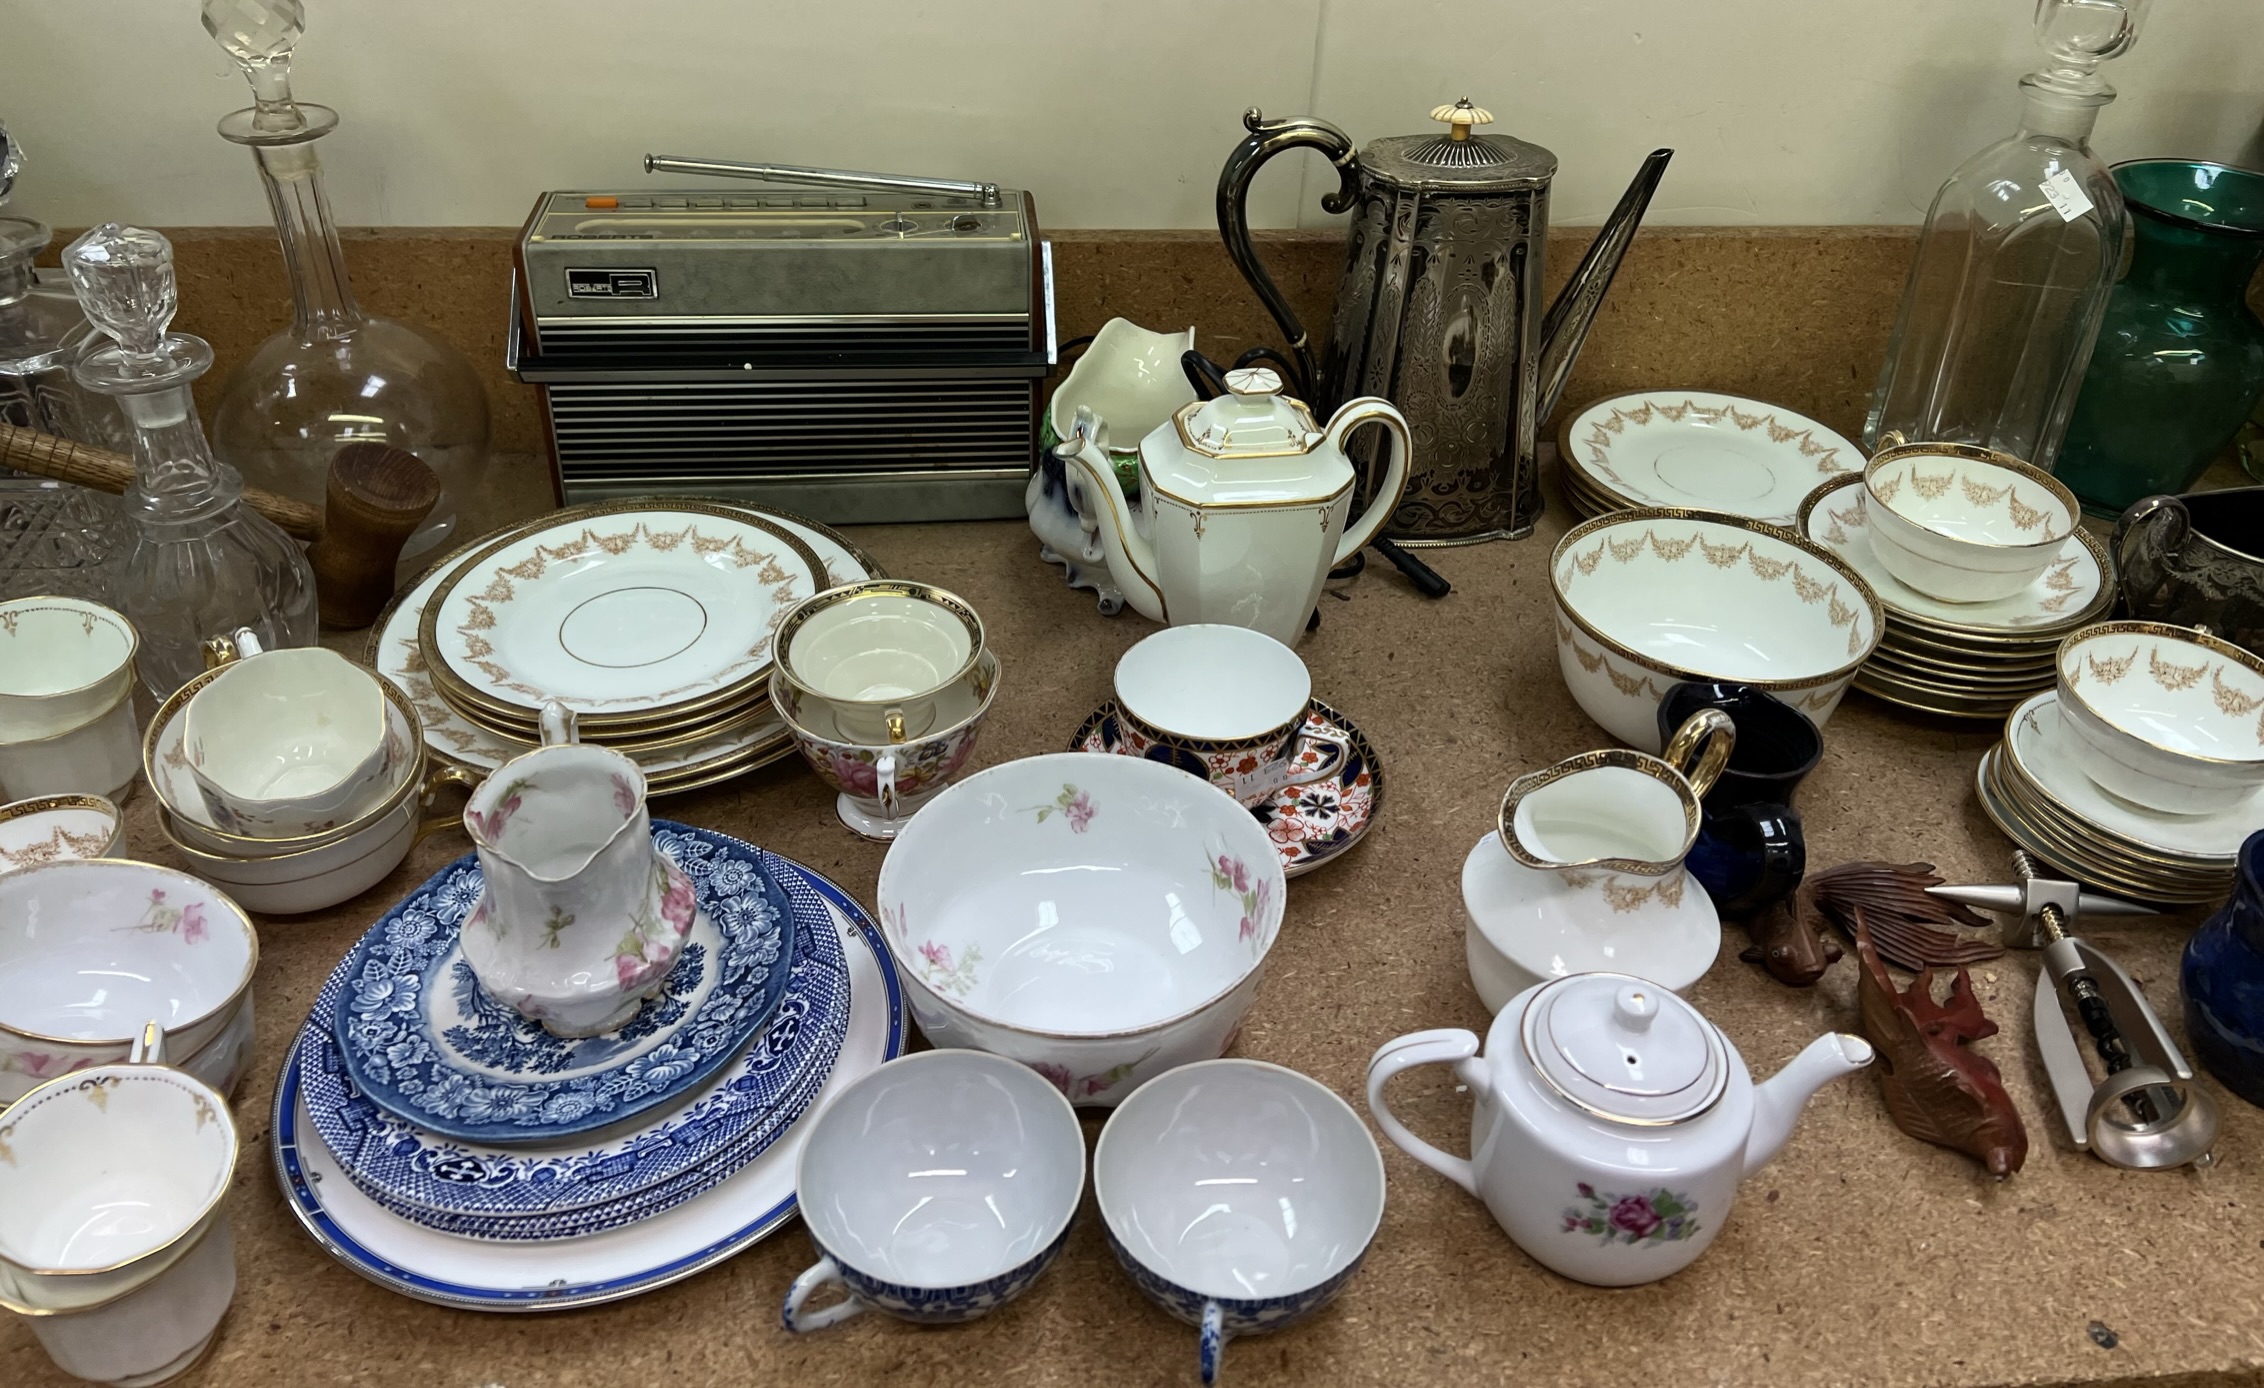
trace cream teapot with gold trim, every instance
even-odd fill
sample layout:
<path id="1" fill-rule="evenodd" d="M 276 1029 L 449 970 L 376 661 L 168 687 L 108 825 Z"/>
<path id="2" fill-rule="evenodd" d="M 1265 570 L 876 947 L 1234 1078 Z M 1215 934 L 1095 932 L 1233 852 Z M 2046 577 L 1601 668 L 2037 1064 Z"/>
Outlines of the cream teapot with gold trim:
<path id="1" fill-rule="evenodd" d="M 1404 417 L 1377 397 L 1350 400 L 1322 426 L 1303 403 L 1282 395 L 1279 375 L 1255 366 L 1226 373 L 1228 394 L 1181 408 L 1139 441 L 1140 500 L 1127 501 L 1110 468 L 1106 423 L 1080 407 L 1071 437 L 1055 449 L 1066 465 L 1082 470 L 1081 497 L 1099 512 L 1093 517 L 1114 581 L 1137 612 L 1168 625 L 1215 623 L 1251 627 L 1292 645 L 1303 633 L 1329 570 L 1368 544 L 1399 504 L 1407 476 L 1411 441 Z M 1356 471 L 1343 446 L 1352 429 L 1371 422 L 1381 422 L 1396 438 L 1389 462 L 1365 510 L 1352 516 Z"/>

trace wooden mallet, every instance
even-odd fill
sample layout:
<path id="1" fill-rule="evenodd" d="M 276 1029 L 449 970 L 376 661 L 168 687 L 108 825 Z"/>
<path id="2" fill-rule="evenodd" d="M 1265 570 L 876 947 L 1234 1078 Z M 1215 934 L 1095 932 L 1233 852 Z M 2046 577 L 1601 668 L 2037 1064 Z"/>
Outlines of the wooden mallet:
<path id="1" fill-rule="evenodd" d="M 328 473 L 325 510 L 247 485 L 241 497 L 245 505 L 296 538 L 313 541 L 307 553 L 316 578 L 321 620 L 325 626 L 351 628 L 369 625 L 393 594 L 395 571 L 403 544 L 437 503 L 441 485 L 429 467 L 412 453 L 379 442 L 344 445 L 335 455 Z M 135 463 L 127 455 L 0 423 L 0 465 L 114 494 L 123 494 L 135 480 Z"/>

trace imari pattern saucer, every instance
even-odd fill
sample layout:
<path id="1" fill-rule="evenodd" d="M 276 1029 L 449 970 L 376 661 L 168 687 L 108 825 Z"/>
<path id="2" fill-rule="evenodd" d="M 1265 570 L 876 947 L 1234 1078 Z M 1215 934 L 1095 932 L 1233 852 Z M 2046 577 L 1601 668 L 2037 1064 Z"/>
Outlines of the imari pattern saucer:
<path id="1" fill-rule="evenodd" d="M 1334 775 L 1324 780 L 1285 787 L 1251 811 L 1266 829 L 1281 857 L 1286 875 L 1293 877 L 1309 872 L 1342 855 L 1360 841 L 1380 813 L 1385 788 L 1380 760 L 1362 731 L 1342 714 L 1315 699 L 1307 712 L 1309 730 L 1342 739 L 1350 750 Z M 1071 751 L 1115 753 L 1110 736 L 1115 708 L 1112 700 L 1088 717 L 1068 744 Z"/>

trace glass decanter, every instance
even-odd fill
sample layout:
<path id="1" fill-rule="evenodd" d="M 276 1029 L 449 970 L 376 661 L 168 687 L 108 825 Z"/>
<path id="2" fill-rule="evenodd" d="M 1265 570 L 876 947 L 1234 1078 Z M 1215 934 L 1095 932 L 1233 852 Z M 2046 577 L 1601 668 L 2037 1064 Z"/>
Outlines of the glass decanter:
<path id="1" fill-rule="evenodd" d="M 117 450 L 128 446 L 121 416 L 112 404 L 79 388 L 71 378 L 71 366 L 102 337 L 85 319 L 60 273 L 38 271 L 32 261 L 52 237 L 45 223 L 0 213 L 0 422 Z M 116 499 L 66 482 L 16 473 L 0 466 L 0 598 L 51 594 L 114 603 L 115 569 L 122 556 L 122 535 Z M 6 202 L 22 161 L 21 148 L 0 124 L 0 205 Z"/>
<path id="2" fill-rule="evenodd" d="M 2034 24 L 2047 64 L 2020 80 L 2025 103 L 2016 132 L 1965 161 L 1942 186 L 1928 212 L 1863 435 L 1866 446 L 1878 447 L 1890 432 L 1910 441 L 1952 441 L 1994 448 L 2049 470 L 2054 464 L 2120 261 L 2129 221 L 2113 178 L 2087 145 L 2098 111 L 2116 95 L 2095 69 L 2133 46 L 2149 0 L 2038 0 Z"/>
<path id="3" fill-rule="evenodd" d="M 464 355 L 417 326 L 364 313 L 354 298 L 314 144 L 336 127 L 339 115 L 327 107 L 293 101 L 288 78 L 289 57 L 305 24 L 301 0 L 204 0 L 202 24 L 247 75 L 256 103 L 220 120 L 221 136 L 253 150 L 272 209 L 294 300 L 293 320 L 237 366 L 222 387 L 213 412 L 212 446 L 252 484 L 322 506 L 330 463 L 340 446 L 379 441 L 411 451 L 431 467 L 443 485 L 442 497 L 402 552 L 403 569 L 414 569 L 454 533 L 460 503 L 486 458 L 490 418 L 484 389 Z"/>
<path id="4" fill-rule="evenodd" d="M 140 633 L 139 672 L 143 685 L 161 700 L 202 669 L 204 640 L 250 626 L 267 649 L 315 644 L 318 634 L 316 587 L 306 556 L 280 529 L 241 503 L 242 480 L 233 468 L 214 459 L 197 418 L 190 386 L 212 365 L 211 347 L 197 336 L 166 333 L 178 299 L 170 242 L 157 232 L 108 223 L 86 232 L 64 250 L 64 263 L 85 314 L 116 342 L 79 360 L 73 371 L 80 386 L 116 399 L 132 429 L 137 478 L 125 495 L 123 509 L 133 534 L 120 582 L 120 605 Z"/>

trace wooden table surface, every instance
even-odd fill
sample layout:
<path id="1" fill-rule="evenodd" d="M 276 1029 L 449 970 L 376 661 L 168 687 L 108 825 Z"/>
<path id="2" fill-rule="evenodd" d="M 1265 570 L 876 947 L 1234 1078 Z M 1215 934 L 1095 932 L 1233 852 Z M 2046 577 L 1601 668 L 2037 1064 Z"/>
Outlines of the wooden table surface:
<path id="1" fill-rule="evenodd" d="M 1717 1244 L 1685 1273 L 1644 1288 L 1604 1291 L 1558 1279 L 1521 1254 L 1474 1199 L 1385 1144 L 1389 1206 L 1367 1263 L 1333 1307 L 1291 1331 L 1232 1343 L 1226 1369 L 1235 1384 L 1728 1383 L 1983 1384 L 2264 1381 L 2264 1114 L 2228 1095 L 2213 1169 L 2129 1174 L 2073 1151 L 2047 1118 L 2048 1094 L 2026 1022 L 2037 959 L 2018 954 L 1974 971 L 1980 998 L 2005 1031 L 1979 1048 L 1997 1061 L 2030 1129 L 2028 1168 L 1999 1184 L 1963 1156 L 1913 1142 L 1891 1126 L 1868 1074 L 1826 1087 L 1777 1161 L 1747 1182 Z M 1108 1255 L 1089 1193 L 1063 1258 L 1025 1299 L 964 1328 L 918 1329 L 874 1315 L 801 1339 L 778 1327 L 780 1296 L 813 1252 L 794 1224 L 710 1272 L 601 1309 L 512 1317 L 442 1309 L 394 1296 L 335 1263 L 297 1227 L 279 1195 L 267 1138 L 275 1072 L 323 977 L 373 918 L 469 845 L 453 829 L 428 838 L 388 880 L 349 904 L 299 919 L 262 919 L 257 1060 L 234 1100 L 245 1143 L 230 1204 L 238 1243 L 239 1290 L 214 1351 L 183 1383 L 247 1388 L 320 1382 L 446 1388 L 662 1384 L 1184 1384 L 1195 1380 L 1195 1333 L 1147 1304 Z M 1515 775 L 1610 741 L 1572 705 L 1557 675 L 1544 566 L 1559 522 L 1529 540 L 1432 553 L 1457 592 L 1431 603 L 1376 563 L 1300 647 L 1320 696 L 1359 722 L 1379 750 L 1388 790 L 1378 826 L 1356 850 L 1291 887 L 1288 915 L 1237 1052 L 1301 1069 L 1356 1102 L 1374 1049 L 1405 1031 L 1488 1022 L 1465 974 L 1458 868 Z M 1045 564 L 1021 523 L 863 528 L 853 534 L 892 574 L 938 582 L 981 610 L 1005 674 L 978 763 L 1056 750 L 1108 691 L 1114 658 L 1153 626 L 1131 613 L 1106 619 Z M 2004 880 L 2008 846 L 1972 801 L 1972 773 L 1997 728 L 1916 717 L 1853 694 L 1828 725 L 1825 760 L 1800 792 L 1813 866 L 1859 857 L 1934 861 L 1951 880 Z M 883 850 L 841 829 L 816 778 L 792 761 L 655 805 L 660 814 L 736 834 L 809 865 L 869 902 Z M 1765 1075 L 1824 1030 L 1855 1028 L 1852 957 L 1809 991 L 1787 989 L 1736 958 L 1744 937 L 1734 926 L 1693 1000 Z M 2177 1025 L 2177 954 L 2198 913 L 2092 928 Z M 1468 1142 L 1468 1102 L 1441 1068 L 1397 1080 L 1394 1101 L 1416 1130 L 1454 1150 Z M 0 1385 L 64 1384 L 25 1327 L 0 1326 Z M 129 850 L 169 863 L 146 788 L 131 803 Z"/>

